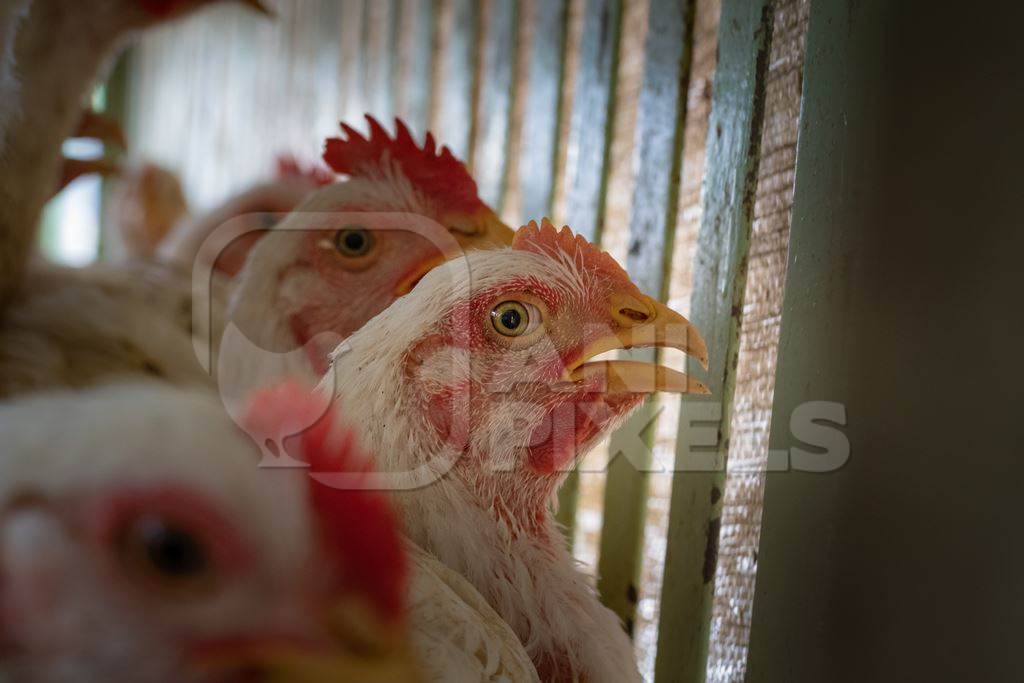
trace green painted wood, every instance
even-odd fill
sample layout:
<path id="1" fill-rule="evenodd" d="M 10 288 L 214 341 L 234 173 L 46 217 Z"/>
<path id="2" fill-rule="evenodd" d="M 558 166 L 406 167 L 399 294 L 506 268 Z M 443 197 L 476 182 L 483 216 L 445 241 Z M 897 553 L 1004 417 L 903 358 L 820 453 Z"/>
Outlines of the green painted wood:
<path id="1" fill-rule="evenodd" d="M 724 484 L 739 328 L 746 274 L 746 259 L 752 221 L 764 103 L 765 82 L 773 19 L 771 0 L 727 0 L 722 4 L 718 46 L 719 58 L 715 74 L 706 157 L 703 216 L 695 259 L 691 317 L 709 345 L 710 367 L 706 382 L 712 393 L 711 397 L 684 397 L 680 419 L 670 515 L 656 670 L 657 683 L 703 681 L 706 675 L 709 629 L 716 565 L 722 494 Z M 702 448 L 707 428 L 695 429 L 692 420 L 707 418 L 709 405 L 720 407 L 714 446 Z M 688 372 L 699 372 L 699 367 L 690 359 Z"/>
<path id="2" fill-rule="evenodd" d="M 485 39 L 481 69 L 476 126 L 476 145 L 473 162 L 473 171 L 481 198 L 500 213 L 506 188 L 506 172 L 509 147 L 509 128 L 513 101 L 514 69 L 516 59 L 517 7 L 515 0 L 491 0 L 484 33 Z"/>
<path id="3" fill-rule="evenodd" d="M 432 92 L 431 82 L 432 77 L 435 6 L 434 0 L 399 0 L 399 10 L 402 21 L 407 23 L 411 30 L 405 32 L 403 37 L 412 43 L 406 46 L 408 62 L 405 75 L 406 81 L 395 85 L 403 90 L 403 108 L 399 113 L 415 136 L 422 137 L 428 129 Z"/>
<path id="4" fill-rule="evenodd" d="M 106 115 L 118 121 L 125 132 L 129 131 L 128 118 L 130 108 L 128 89 L 130 65 L 133 50 L 129 49 L 119 57 L 104 86 L 102 107 L 95 107 Z M 101 228 L 99 238 L 98 252 L 100 260 L 118 256 L 116 252 L 121 239 L 120 235 L 113 233 L 113 221 L 101 220 Z M 101 194 L 100 217 L 112 215 L 112 205 L 116 188 L 116 180 L 104 177 L 101 181 Z M 104 157 L 111 162 L 120 161 L 124 150 L 114 150 L 107 148 Z"/>
<path id="5" fill-rule="evenodd" d="M 477 56 L 476 44 L 479 15 L 479 6 L 475 0 L 451 0 L 453 18 L 452 30 L 447 44 L 443 46 L 441 58 L 443 62 L 442 79 L 437 96 L 441 98 L 440 126 L 434 133 L 440 141 L 449 146 L 455 155 L 471 163 L 474 120 L 473 113 L 473 103 Z"/>
<path id="6" fill-rule="evenodd" d="M 551 215 L 555 184 L 555 174 L 559 148 L 558 129 L 562 108 L 562 101 L 568 4 L 566 0 L 548 0 L 536 3 L 527 79 L 529 91 L 526 95 L 528 102 L 544 105 L 525 107 L 522 128 L 519 169 L 522 208 L 521 219 L 523 223 Z"/>
<path id="7" fill-rule="evenodd" d="M 568 473 L 558 493 L 555 519 L 562 528 L 571 549 L 574 541 L 576 514 L 579 496 L 579 472 L 574 470 Z"/>
<path id="8" fill-rule="evenodd" d="M 599 242 L 603 218 L 607 179 L 607 164 L 610 147 L 614 106 L 613 92 L 615 88 L 622 9 L 620 0 L 588 0 L 585 7 L 583 31 L 580 45 L 567 148 L 565 179 L 567 196 L 567 221 L 574 231 L 593 242 Z M 569 474 L 559 494 L 558 521 L 565 527 L 569 538 L 573 537 L 578 489 L 578 475 L 574 472 Z"/>
<path id="9" fill-rule="evenodd" d="M 636 180 L 632 202 L 627 270 L 642 291 L 661 300 L 667 297 L 672 242 L 676 221 L 686 103 L 692 47 L 693 0 L 652 0 L 644 52 L 644 71 L 639 100 L 635 150 Z M 647 488 L 658 407 L 656 397 L 649 400 L 613 435 L 610 445 L 611 460 L 605 489 L 604 516 L 599 558 L 598 589 L 603 601 L 618 614 L 632 635 L 637 603 L 647 505 Z M 652 348 L 630 354 L 634 358 L 654 363 L 658 356 Z"/>

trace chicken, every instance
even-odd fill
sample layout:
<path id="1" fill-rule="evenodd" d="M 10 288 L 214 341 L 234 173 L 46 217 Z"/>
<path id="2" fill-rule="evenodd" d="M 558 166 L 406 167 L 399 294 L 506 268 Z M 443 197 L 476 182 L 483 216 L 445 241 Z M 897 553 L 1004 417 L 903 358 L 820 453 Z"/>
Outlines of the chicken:
<path id="1" fill-rule="evenodd" d="M 196 357 L 197 350 L 221 350 L 215 378 L 237 406 L 253 389 L 275 379 L 300 373 L 316 379 L 326 366 L 326 355 L 337 343 L 408 290 L 427 271 L 444 258 L 461 254 L 459 247 L 487 247 L 510 242 L 512 233 L 476 196 L 476 186 L 462 164 L 445 149 L 438 153 L 431 137 L 419 148 L 401 123 L 393 140 L 373 121 L 370 140 L 352 133 L 349 140 L 330 142 L 326 160 L 348 180 L 323 187 L 254 247 L 237 281 L 229 315 L 226 311 L 231 290 L 223 279 L 201 270 L 191 272 L 180 264 L 140 263 L 103 265 L 81 270 L 36 267 L 29 272 L 23 293 L 0 321 L 0 397 L 51 386 L 83 386 L 128 375 L 154 376 L 180 384 L 209 384 L 213 367 L 204 353 L 202 366 Z M 223 230 L 230 237 L 225 244 L 216 229 L 206 244 L 215 244 L 214 255 L 241 235 L 230 219 Z M 230 217 L 242 210 L 234 199 L 213 214 Z M 353 219 L 369 225 L 370 218 L 385 229 L 372 231 L 354 226 Z M 246 207 L 267 199 L 266 193 L 245 197 Z M 252 229 L 251 215 L 233 218 Z M 214 263 L 200 247 L 199 261 Z M 221 334 L 225 318 L 233 323 Z"/>
<path id="2" fill-rule="evenodd" d="M 0 308 L 7 304 L 23 283 L 23 276 L 31 254 L 41 210 L 62 177 L 61 143 L 73 133 L 82 116 L 81 102 L 105 66 L 132 31 L 170 19 L 216 0 L 95 0 L 91 2 L 68 2 L 64 0 L 32 0 L 14 3 L 0 15 L 0 33 L 7 44 L 0 58 L 0 132 L 5 132 L 0 163 Z M 260 6 L 256 0 L 241 0 L 246 4 Z"/>
<path id="3" fill-rule="evenodd" d="M 407 538 L 404 545 L 412 568 L 408 593 L 408 617 L 414 649 L 430 681 L 486 682 L 537 681 L 536 671 L 516 635 L 467 581 Z M 271 388 L 258 391 L 249 404 L 242 422 L 247 432 L 261 444 L 271 443 L 278 457 L 290 457 L 293 465 L 308 466 L 314 495 L 331 498 L 357 492 L 364 493 L 367 486 L 378 486 L 361 468 L 339 468 L 335 457 L 308 457 L 309 453 L 322 453 L 324 443 L 351 445 L 355 436 L 346 426 L 334 427 L 338 417 L 327 410 L 329 403 L 322 394 L 314 394 L 295 381 L 286 381 Z M 349 510 L 326 514 L 333 519 L 366 518 Z M 381 535 L 373 528 L 360 527 L 362 536 L 370 540 Z M 301 430 L 299 454 L 294 451 L 294 441 L 285 438 Z M 330 481 L 322 479 L 321 472 L 329 472 Z M 338 476 L 344 477 L 343 485 L 338 485 Z"/>
<path id="4" fill-rule="evenodd" d="M 477 195 L 477 186 L 463 164 L 446 148 L 439 150 L 429 132 L 422 147 L 416 144 L 404 123 L 397 121 L 394 138 L 375 120 L 368 116 L 370 134 L 365 138 L 348 126 L 342 126 L 348 138 L 328 140 L 324 159 L 334 171 L 347 175 L 347 181 L 322 187 L 252 248 L 229 306 L 228 325 L 221 340 L 217 372 L 221 393 L 229 403 L 247 396 L 251 389 L 283 377 L 303 374 L 313 382 L 327 369 L 327 355 L 338 343 L 415 286 L 424 274 L 444 260 L 461 256 L 464 248 L 491 248 L 510 244 L 513 233 Z M 223 228 L 230 240 L 238 237 L 237 230 L 230 226 Z M 223 244 L 215 234 L 209 240 L 219 248 Z"/>
<path id="5" fill-rule="evenodd" d="M 547 221 L 519 229 L 511 249 L 472 252 L 432 270 L 414 290 L 355 332 L 333 355 L 332 366 L 320 389 L 334 397 L 334 406 L 360 426 L 364 442 L 376 455 L 385 486 L 394 490 L 410 538 L 468 579 L 520 636 L 544 681 L 639 681 L 631 644 L 615 615 L 600 604 L 586 579 L 577 571 L 548 508 L 568 469 L 651 392 L 662 391 L 706 393 L 704 384 L 668 368 L 639 362 L 593 360 L 597 355 L 620 348 L 674 347 L 707 363 L 707 349 L 698 332 L 681 316 L 640 291 L 611 257 L 565 228 L 559 233 Z"/>
<path id="6" fill-rule="evenodd" d="M 4 443 L 0 464 L 0 679 L 34 682 L 123 680 L 127 671 L 138 682 L 234 681 L 238 680 L 392 682 L 421 680 L 409 643 L 405 606 L 408 581 L 406 552 L 394 515 L 382 493 L 369 490 L 338 491 L 315 483 L 301 470 L 260 470 L 255 447 L 223 414 L 213 396 L 152 385 L 118 385 L 86 392 L 43 393 L 0 407 L 0 429 Z M 328 445 L 317 431 L 309 432 L 296 452 L 308 462 L 328 461 L 355 473 L 366 469 L 350 438 Z M 286 421 L 304 409 L 303 403 L 263 403 L 254 406 L 252 419 Z M 44 427 L 59 422 L 61 430 Z"/>
<path id="7" fill-rule="evenodd" d="M 517 637 L 467 582 L 401 536 L 384 493 L 363 486 L 341 490 L 320 483 L 304 469 L 259 469 L 255 445 L 225 417 L 213 394 L 182 391 L 152 383 L 119 385 L 76 392 L 41 393 L 0 406 L 0 430 L 5 444 L 0 467 L 0 680 L 34 682 L 119 680 L 130 670 L 133 682 L 261 680 L 298 682 L 531 681 L 537 676 Z M 341 434 L 333 414 L 289 446 L 298 461 L 314 470 L 340 468 L 365 483 L 371 475 L 350 434 Z M 251 431 L 273 432 L 320 416 L 324 409 L 290 384 L 259 393 L 250 403 L 245 426 Z M 39 427 L 60 420 L 60 431 Z"/>
<path id="8" fill-rule="evenodd" d="M 239 273 L 252 246 L 271 229 L 276 226 L 280 218 L 297 207 L 315 190 L 336 181 L 334 174 L 318 166 L 303 167 L 293 156 L 286 155 L 278 158 L 277 177 L 272 181 L 260 184 L 234 197 L 218 208 L 179 223 L 159 246 L 159 258 L 192 269 L 212 266 L 214 270 L 232 278 Z M 216 231 L 218 239 L 208 240 Z"/>
<path id="9" fill-rule="evenodd" d="M 180 181 L 172 172 L 153 163 L 145 163 L 124 172 L 117 183 L 114 210 L 117 228 L 126 255 L 131 258 L 152 258 L 176 225 L 188 216 L 188 205 Z"/>

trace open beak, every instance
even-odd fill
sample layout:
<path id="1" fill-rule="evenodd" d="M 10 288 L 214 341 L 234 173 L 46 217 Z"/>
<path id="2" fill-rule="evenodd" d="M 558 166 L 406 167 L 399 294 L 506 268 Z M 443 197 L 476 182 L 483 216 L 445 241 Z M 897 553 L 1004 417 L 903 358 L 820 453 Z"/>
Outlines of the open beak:
<path id="1" fill-rule="evenodd" d="M 597 356 L 611 350 L 641 348 L 675 348 L 694 358 L 707 370 L 708 364 L 708 353 L 706 344 L 698 331 L 687 319 L 653 298 L 643 295 L 616 293 L 609 301 L 614 329 L 587 345 L 576 362 L 566 369 L 564 378 L 574 383 L 604 378 L 603 393 L 652 393 L 660 391 L 679 393 L 710 394 L 709 389 L 701 382 L 673 369 L 651 363 L 621 360 L 590 361 Z"/>

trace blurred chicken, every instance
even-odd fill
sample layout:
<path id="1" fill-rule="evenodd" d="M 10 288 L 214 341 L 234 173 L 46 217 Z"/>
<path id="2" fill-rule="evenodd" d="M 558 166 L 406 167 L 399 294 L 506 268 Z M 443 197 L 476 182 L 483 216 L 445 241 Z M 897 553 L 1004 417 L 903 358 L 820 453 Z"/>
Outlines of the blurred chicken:
<path id="1" fill-rule="evenodd" d="M 0 408 L 0 430 L 4 443 L 0 466 L 0 679 L 27 682 L 124 680 L 162 682 L 259 680 L 276 681 L 420 681 L 409 649 L 404 610 L 407 566 L 402 541 L 385 498 L 373 491 L 325 489 L 297 471 L 260 471 L 252 444 L 223 414 L 212 397 L 139 384 L 83 393 L 44 394 Z M 331 447 L 311 433 L 297 454 L 312 461 L 325 459 L 353 472 L 362 468 L 348 438 Z M 254 419 L 288 419 L 293 405 L 262 405 Z"/>
<path id="2" fill-rule="evenodd" d="M 275 226 L 283 216 L 297 207 L 317 189 L 336 181 L 335 174 L 317 166 L 304 167 L 293 156 L 285 155 L 278 158 L 277 176 L 273 181 L 262 183 L 232 198 L 218 208 L 180 222 L 159 246 L 159 258 L 189 269 L 212 266 L 215 271 L 234 278 L 242 268 L 248 253 L 256 242 Z M 205 242 L 216 233 L 219 239 L 214 247 Z"/>
<path id="3" fill-rule="evenodd" d="M 384 494 L 364 487 L 341 490 L 321 484 L 303 468 L 260 469 L 257 448 L 224 415 L 214 397 L 153 385 L 120 385 L 99 390 L 42 394 L 0 407 L 0 574 L 0 680 L 35 682 L 125 680 L 167 683 L 257 681 L 300 683 L 400 683 L 418 681 L 530 681 L 537 677 L 515 636 L 470 586 L 401 537 Z M 351 438 L 328 417 L 291 445 L 290 454 L 312 469 L 340 469 L 365 482 L 370 475 Z M 323 411 L 287 385 L 264 393 L 253 401 L 247 419 L 250 430 L 272 431 Z M 60 421 L 59 431 L 44 427 Z"/>
<path id="4" fill-rule="evenodd" d="M 0 34 L 6 42 L 0 66 L 0 131 L 5 131 L 0 162 L 0 308 L 7 304 L 23 284 L 23 275 L 34 245 L 41 210 L 64 174 L 61 144 L 74 132 L 83 115 L 82 102 L 97 79 L 133 31 L 173 18 L 218 0 L 94 0 L 90 2 L 69 2 L 65 0 L 14 0 L 0 15 Z M 244 4 L 260 6 L 256 0 L 241 0 Z"/>
<path id="5" fill-rule="evenodd" d="M 513 232 L 476 196 L 476 185 L 462 164 L 445 148 L 438 152 L 431 136 L 420 148 L 400 123 L 393 139 L 373 121 L 369 140 L 351 131 L 348 140 L 330 141 L 326 158 L 333 169 L 348 176 L 347 180 L 322 187 L 253 248 L 234 287 L 230 313 L 224 313 L 229 298 L 227 282 L 210 271 L 223 250 L 263 228 L 260 217 L 281 218 L 277 213 L 238 214 L 272 200 L 295 197 L 291 184 L 299 183 L 305 195 L 312 184 L 309 180 L 287 179 L 288 187 L 276 186 L 236 198 L 199 223 L 212 232 L 194 253 L 199 266 L 139 262 L 98 266 L 82 270 L 35 267 L 28 274 L 26 291 L 0 320 L 0 397 L 48 386 L 82 386 L 127 375 L 145 374 L 181 384 L 210 383 L 208 369 L 197 362 L 196 348 L 220 351 L 215 375 L 226 395 L 238 400 L 272 380 L 300 374 L 314 381 L 326 368 L 327 353 L 343 339 L 414 286 L 427 270 L 467 248 L 508 245 Z M 210 315 L 193 314 L 195 305 L 208 306 Z M 222 326 L 227 318 L 231 324 L 222 339 Z"/>
<path id="6" fill-rule="evenodd" d="M 179 222 L 188 216 L 188 205 L 180 182 L 175 174 L 152 163 L 147 163 L 123 173 L 117 184 L 117 195 L 115 199 L 115 220 L 125 254 L 131 258 L 153 258 L 159 247 Z"/>
<path id="7" fill-rule="evenodd" d="M 244 397 L 252 388 L 282 377 L 301 375 L 317 380 L 327 368 L 327 354 L 363 324 L 413 288 L 428 271 L 448 259 L 462 257 L 464 249 L 498 248 L 510 244 L 514 232 L 478 197 L 476 184 L 464 166 L 445 146 L 439 150 L 429 132 L 422 147 L 415 142 L 406 126 L 397 120 L 394 138 L 368 115 L 370 135 L 365 137 L 343 124 L 347 138 L 328 139 L 324 159 L 333 170 L 347 176 L 347 181 L 322 187 L 252 248 L 228 310 L 229 325 L 220 348 L 218 379 L 223 396 Z M 229 228 L 226 235 L 233 240 L 237 233 Z M 217 252 L 224 244 L 210 240 Z"/>
<path id="8" fill-rule="evenodd" d="M 631 642 L 613 613 L 601 605 L 585 577 L 578 572 L 550 513 L 550 504 L 566 473 L 597 441 L 654 391 L 706 393 L 703 384 L 668 368 L 640 362 L 592 360 L 615 348 L 672 347 L 697 357 L 706 367 L 707 349 L 699 334 L 683 317 L 639 291 L 614 259 L 565 229 L 558 233 L 548 222 L 521 228 L 511 249 L 467 253 L 465 263 L 449 262 L 428 273 L 416 288 L 357 331 L 334 353 L 332 373 L 322 385 L 342 411 L 359 425 L 390 488 L 407 489 L 396 495 L 410 537 L 468 579 L 520 636 L 544 681 L 639 682 Z"/>

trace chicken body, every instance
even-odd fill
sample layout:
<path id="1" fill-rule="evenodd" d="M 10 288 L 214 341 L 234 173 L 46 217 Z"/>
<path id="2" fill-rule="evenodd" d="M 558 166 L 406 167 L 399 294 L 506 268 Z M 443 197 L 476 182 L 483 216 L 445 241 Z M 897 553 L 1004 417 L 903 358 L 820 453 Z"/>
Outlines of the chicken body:
<path id="1" fill-rule="evenodd" d="M 639 681 L 631 644 L 615 614 L 602 606 L 571 558 L 549 512 L 549 505 L 566 473 L 587 450 L 653 391 L 706 391 L 700 383 L 663 367 L 622 361 L 589 361 L 602 352 L 627 347 L 672 346 L 707 361 L 703 342 L 685 319 L 639 291 L 613 259 L 564 229 L 560 234 L 548 223 L 521 228 L 512 249 L 474 252 L 431 271 L 409 296 L 402 298 L 354 334 L 334 354 L 332 373 L 321 386 L 362 430 L 393 490 L 412 538 L 470 581 L 519 635 L 544 681 Z"/>
<path id="2" fill-rule="evenodd" d="M 301 683 L 537 680 L 532 665 L 514 635 L 467 583 L 401 537 L 383 493 L 370 490 L 335 490 L 319 484 L 303 469 L 260 469 L 255 445 L 225 415 L 214 396 L 156 385 L 116 385 L 82 392 L 41 393 L 0 407 L 0 562 L 0 679 L 35 682 L 120 680 L 130 670 L 133 681 L 166 683 L 259 680 Z M 332 422 L 324 421 L 290 451 L 309 465 L 327 462 L 355 473 L 366 472 L 352 439 L 326 440 Z M 285 387 L 255 400 L 248 419 L 260 423 L 300 419 L 309 413 L 301 397 Z M 39 427 L 60 421 L 60 431 Z"/>

